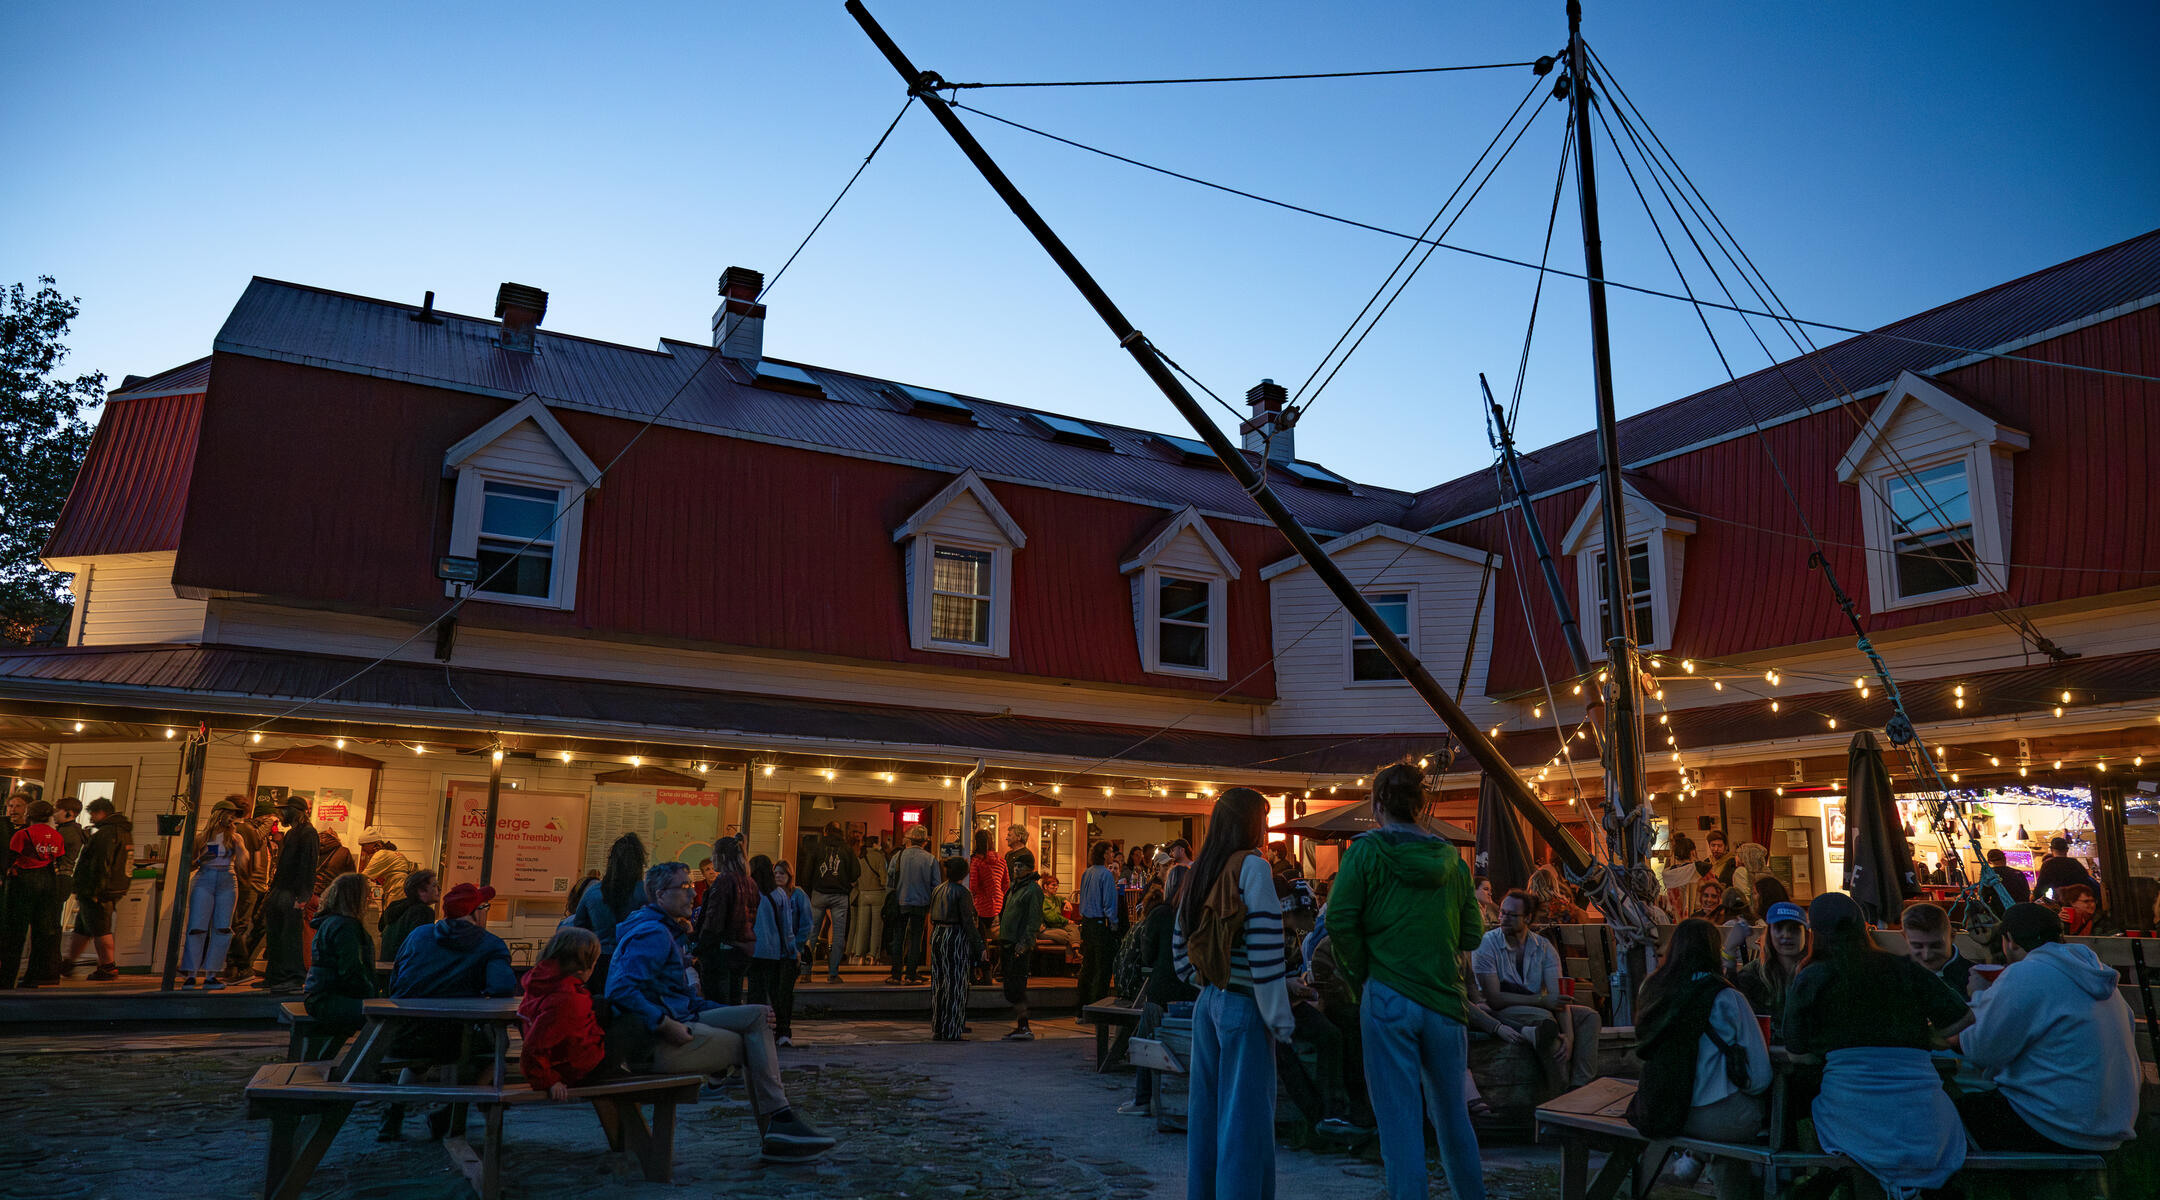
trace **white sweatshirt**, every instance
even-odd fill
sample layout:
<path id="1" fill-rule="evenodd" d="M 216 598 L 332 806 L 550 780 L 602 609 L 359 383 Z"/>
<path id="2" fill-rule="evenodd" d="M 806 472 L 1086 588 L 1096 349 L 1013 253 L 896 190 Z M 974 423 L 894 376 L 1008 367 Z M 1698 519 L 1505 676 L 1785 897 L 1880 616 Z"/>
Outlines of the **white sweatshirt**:
<path id="1" fill-rule="evenodd" d="M 2111 1150 L 2131 1137 L 2138 1111 L 2140 1075 L 2130 1010 L 2117 991 L 2118 975 L 2083 945 L 2049 942 L 2007 968 L 1971 1003 L 1975 1022 L 1958 1037 L 1962 1055 L 1972 1062 L 1994 1069 L 1996 1083 L 2019 1116 L 2040 1133 L 2067 1147 L 2098 1151 Z"/>
<path id="2" fill-rule="evenodd" d="M 1741 1046 L 1746 1053 L 1748 1078 L 1745 1090 L 1749 1095 L 1759 1095 L 1770 1085 L 1772 1074 L 1768 1051 L 1759 1023 L 1743 995 L 1736 989 L 1728 987 L 1720 991 L 1712 1007 L 1708 1024 L 1727 1044 Z M 1723 1053 L 1707 1034 L 1698 1039 L 1698 1058 L 1691 1104 L 1700 1107 L 1715 1103 L 1743 1089 L 1735 1088 L 1727 1074 Z"/>

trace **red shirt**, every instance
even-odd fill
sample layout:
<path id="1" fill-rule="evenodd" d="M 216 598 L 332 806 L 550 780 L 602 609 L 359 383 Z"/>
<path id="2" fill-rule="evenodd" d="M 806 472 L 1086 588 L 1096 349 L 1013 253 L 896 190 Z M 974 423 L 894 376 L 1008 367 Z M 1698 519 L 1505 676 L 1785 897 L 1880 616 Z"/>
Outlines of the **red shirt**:
<path id="1" fill-rule="evenodd" d="M 997 917 L 1001 907 L 1007 880 L 1007 866 L 1003 855 L 992 853 L 975 855 L 970 859 L 968 881 L 974 908 L 979 918 L 989 920 Z"/>
<path id="2" fill-rule="evenodd" d="M 59 832 L 49 825 L 40 823 L 27 826 L 14 834 L 9 843 L 10 865 L 14 873 L 49 868 L 65 854 L 64 840 Z"/>

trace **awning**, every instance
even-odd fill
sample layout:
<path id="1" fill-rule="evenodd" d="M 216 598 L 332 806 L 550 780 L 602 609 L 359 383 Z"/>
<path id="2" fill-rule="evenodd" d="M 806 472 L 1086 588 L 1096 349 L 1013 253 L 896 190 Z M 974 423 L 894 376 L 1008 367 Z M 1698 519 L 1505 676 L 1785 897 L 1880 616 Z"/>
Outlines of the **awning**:
<path id="1" fill-rule="evenodd" d="M 1352 802 L 1274 826 L 1270 831 L 1320 840 L 1348 839 L 1379 827 L 1368 802 Z M 1418 823 L 1425 829 L 1458 846 L 1473 846 L 1475 840 L 1469 832 L 1454 824 L 1431 816 L 1423 816 Z"/>

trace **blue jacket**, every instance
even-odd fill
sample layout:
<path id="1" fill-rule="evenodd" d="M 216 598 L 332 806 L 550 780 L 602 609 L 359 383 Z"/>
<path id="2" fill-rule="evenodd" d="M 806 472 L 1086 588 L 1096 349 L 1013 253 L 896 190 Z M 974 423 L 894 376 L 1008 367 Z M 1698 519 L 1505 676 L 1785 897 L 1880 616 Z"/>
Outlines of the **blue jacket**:
<path id="1" fill-rule="evenodd" d="M 441 997 L 516 996 L 521 992 L 505 941 L 469 920 L 444 920 L 413 930 L 398 951 L 389 989 L 390 997 Z"/>
<path id="2" fill-rule="evenodd" d="M 752 958 L 771 960 L 791 959 L 798 954 L 808 931 L 810 911 L 806 896 L 797 889 L 789 892 L 761 894 L 754 924 L 755 943 L 752 952 Z"/>
<path id="3" fill-rule="evenodd" d="M 700 1012 L 715 1006 L 689 985 L 689 943 L 678 923 L 648 904 L 633 911 L 618 924 L 616 948 L 610 961 L 605 990 L 606 999 L 615 1012 L 635 1017 L 647 1031 L 657 1031 L 665 1018 L 689 1025 Z"/>
<path id="4" fill-rule="evenodd" d="M 899 893 L 899 902 L 903 907 L 927 908 L 940 881 L 940 871 L 936 860 L 929 852 L 911 842 L 899 855 L 893 871 L 893 885 Z"/>
<path id="5" fill-rule="evenodd" d="M 574 921 L 579 926 L 593 931 L 599 939 L 603 954 L 612 953 L 616 943 L 618 922 L 630 914 L 614 912 L 602 897 L 600 883 L 595 883 L 582 894 Z M 643 906 L 647 900 L 641 880 L 634 885 L 631 901 L 631 912 Z"/>
<path id="6" fill-rule="evenodd" d="M 1079 910 L 1082 918 L 1103 918 L 1115 922 L 1122 912 L 1116 873 L 1108 866 L 1094 865 L 1084 870 L 1079 887 Z"/>

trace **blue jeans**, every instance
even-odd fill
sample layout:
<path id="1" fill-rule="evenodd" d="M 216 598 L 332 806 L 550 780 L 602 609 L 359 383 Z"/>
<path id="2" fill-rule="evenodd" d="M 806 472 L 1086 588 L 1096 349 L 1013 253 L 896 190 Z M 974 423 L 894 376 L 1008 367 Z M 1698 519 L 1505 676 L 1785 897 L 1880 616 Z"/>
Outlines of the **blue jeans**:
<path id="1" fill-rule="evenodd" d="M 831 915 L 831 926 L 829 938 L 828 979 L 836 983 L 840 981 L 839 969 L 845 954 L 850 916 L 850 896 L 846 893 L 817 892 L 812 894 L 813 934 L 801 951 L 804 964 L 814 970 L 815 932 L 827 914 Z"/>
<path id="2" fill-rule="evenodd" d="M 202 870 L 191 879 L 181 974 L 192 975 L 199 971 L 215 976 L 223 970 L 232 934 L 231 924 L 236 898 L 236 887 L 232 869 L 223 868 Z"/>
<path id="3" fill-rule="evenodd" d="M 1444 1176 L 1456 1200 L 1483 1200 L 1482 1165 L 1466 1107 L 1467 1040 L 1464 1024 L 1420 1005 L 1376 979 L 1367 981 L 1361 1003 L 1361 1028 L 1366 1079 L 1376 1117 L 1390 1200 L 1426 1197 L 1429 1188 L 1420 1115 L 1430 1098 L 1430 1118 L 1437 1136 Z"/>
<path id="4" fill-rule="evenodd" d="M 1209 986 L 1203 989 L 1194 1007 L 1187 1140 L 1187 1200 L 1272 1200 L 1275 1190 L 1274 1122 L 1277 1094 L 1274 1039 L 1253 997 Z"/>

